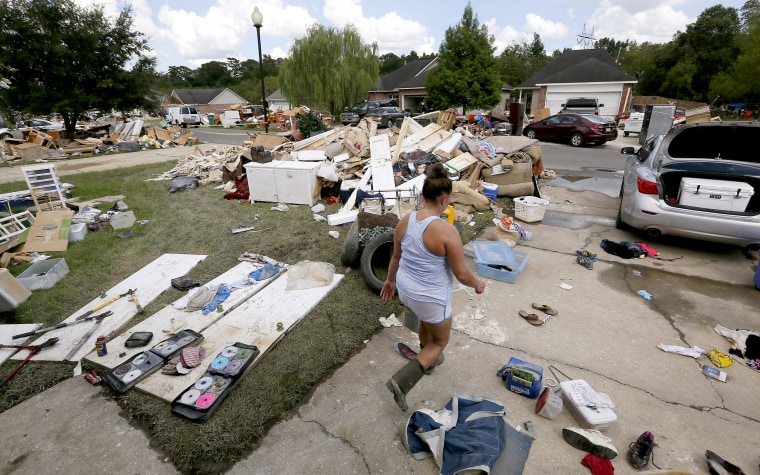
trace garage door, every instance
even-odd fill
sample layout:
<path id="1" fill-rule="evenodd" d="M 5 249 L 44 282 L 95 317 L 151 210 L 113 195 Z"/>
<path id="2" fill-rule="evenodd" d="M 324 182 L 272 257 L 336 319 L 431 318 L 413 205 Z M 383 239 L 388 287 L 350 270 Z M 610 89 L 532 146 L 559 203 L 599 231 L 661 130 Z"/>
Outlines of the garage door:
<path id="1" fill-rule="evenodd" d="M 557 114 L 560 110 L 562 105 L 571 97 L 596 97 L 604 106 L 600 108 L 600 115 L 613 119 L 618 113 L 620 103 L 622 94 L 622 84 L 608 84 L 586 85 L 579 87 L 577 85 L 551 86 L 547 88 L 546 107 L 550 109 L 551 114 Z"/>

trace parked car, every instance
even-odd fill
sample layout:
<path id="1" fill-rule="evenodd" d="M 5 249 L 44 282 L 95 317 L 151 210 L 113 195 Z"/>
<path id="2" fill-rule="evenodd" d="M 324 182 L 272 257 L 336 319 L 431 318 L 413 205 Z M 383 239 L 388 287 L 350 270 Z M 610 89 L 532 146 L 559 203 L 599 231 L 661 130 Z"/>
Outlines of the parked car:
<path id="1" fill-rule="evenodd" d="M 14 128 L 10 128 L 4 127 L 6 128 L 0 128 L 0 140 L 3 140 L 7 138 L 23 139 L 23 133 L 21 130 Z"/>
<path id="2" fill-rule="evenodd" d="M 402 119 L 405 117 L 410 115 L 410 113 L 398 107 L 380 107 L 370 110 L 365 116 L 365 117 L 378 123 L 379 127 L 388 127 L 394 123 L 398 119 Z"/>
<path id="3" fill-rule="evenodd" d="M 644 113 L 642 112 L 631 112 L 628 118 L 624 119 L 620 125 L 623 130 L 624 136 L 628 137 L 630 133 L 635 133 L 640 134 L 643 127 Z"/>
<path id="4" fill-rule="evenodd" d="M 396 99 L 384 99 L 382 100 L 363 101 L 358 103 L 351 108 L 346 107 L 340 115 L 341 123 L 345 125 L 355 125 L 371 110 L 379 107 L 394 106 L 398 106 Z"/>
<path id="5" fill-rule="evenodd" d="M 627 226 L 647 232 L 651 237 L 670 235 L 745 246 L 760 244 L 760 157 L 747 151 L 756 149 L 760 139 L 760 122 L 703 122 L 676 126 L 664 135 L 653 136 L 637 150 L 632 147 L 622 148 L 621 153 L 628 155 L 620 193 L 621 202 L 617 220 L 618 228 Z"/>
<path id="6" fill-rule="evenodd" d="M 575 113 L 580 114 L 588 114 L 599 115 L 599 109 L 605 105 L 600 103 L 596 97 L 573 97 L 568 99 L 565 103 L 561 104 L 562 109 L 560 110 L 559 114 Z"/>
<path id="7" fill-rule="evenodd" d="M 523 135 L 533 139 L 545 141 L 553 141 L 568 142 L 573 146 L 578 147 L 588 143 L 602 144 L 616 139 L 618 135 L 617 127 L 613 121 L 595 115 L 583 114 L 559 114 L 529 124 L 524 128 Z"/>
<path id="8" fill-rule="evenodd" d="M 34 118 L 24 122 L 26 127 L 33 128 L 38 130 L 47 131 L 63 131 L 64 127 L 63 123 L 59 122 L 54 122 L 44 119 L 38 118 Z"/>

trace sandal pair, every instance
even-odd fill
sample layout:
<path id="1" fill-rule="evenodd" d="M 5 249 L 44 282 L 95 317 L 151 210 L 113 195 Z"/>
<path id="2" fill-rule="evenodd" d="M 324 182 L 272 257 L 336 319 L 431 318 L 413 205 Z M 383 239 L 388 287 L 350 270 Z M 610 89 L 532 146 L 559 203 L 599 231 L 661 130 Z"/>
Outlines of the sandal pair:
<path id="1" fill-rule="evenodd" d="M 519 310 L 519 315 L 534 326 L 538 326 L 543 325 L 549 320 L 550 316 L 540 317 L 537 315 L 523 310 Z"/>
<path id="2" fill-rule="evenodd" d="M 580 250 L 576 250 L 576 254 L 581 257 L 587 258 L 592 261 L 597 261 L 598 259 L 598 255 L 586 249 L 578 249 Z"/>
<path id="3" fill-rule="evenodd" d="M 593 265 L 594 261 L 590 258 L 581 256 L 580 255 L 576 258 L 576 262 L 581 265 L 585 268 L 591 270 L 593 269 Z"/>
<path id="4" fill-rule="evenodd" d="M 548 305 L 545 305 L 536 303 L 532 303 L 532 307 L 537 310 L 539 310 L 550 316 L 554 316 L 558 315 L 558 311 L 557 311 Z"/>

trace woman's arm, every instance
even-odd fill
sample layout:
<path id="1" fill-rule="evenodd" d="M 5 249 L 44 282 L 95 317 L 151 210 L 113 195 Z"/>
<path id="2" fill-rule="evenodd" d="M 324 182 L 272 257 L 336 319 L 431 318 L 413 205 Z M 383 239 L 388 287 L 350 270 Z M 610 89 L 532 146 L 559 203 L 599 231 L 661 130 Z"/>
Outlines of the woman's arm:
<path id="1" fill-rule="evenodd" d="M 402 252 L 401 243 L 401 239 L 405 232 L 407 226 L 409 215 L 407 214 L 397 226 L 394 231 L 394 250 L 388 268 L 388 274 L 380 293 L 381 298 L 385 301 L 389 301 L 394 297 L 396 289 L 396 277 Z"/>

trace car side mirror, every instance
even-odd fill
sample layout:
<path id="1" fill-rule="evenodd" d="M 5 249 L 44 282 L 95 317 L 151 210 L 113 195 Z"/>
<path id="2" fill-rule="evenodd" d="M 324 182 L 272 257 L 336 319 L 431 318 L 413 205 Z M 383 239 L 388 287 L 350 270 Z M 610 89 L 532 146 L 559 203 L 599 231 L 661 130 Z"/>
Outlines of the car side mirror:
<path id="1" fill-rule="evenodd" d="M 631 155 L 635 154 L 635 150 L 634 147 L 623 147 L 621 150 L 621 154 L 627 155 Z"/>

